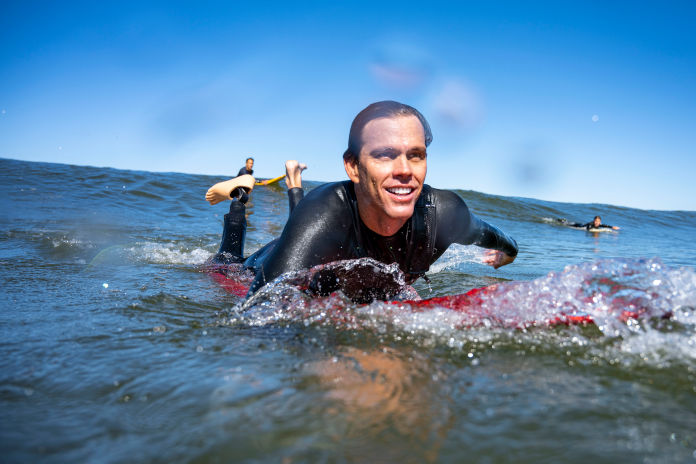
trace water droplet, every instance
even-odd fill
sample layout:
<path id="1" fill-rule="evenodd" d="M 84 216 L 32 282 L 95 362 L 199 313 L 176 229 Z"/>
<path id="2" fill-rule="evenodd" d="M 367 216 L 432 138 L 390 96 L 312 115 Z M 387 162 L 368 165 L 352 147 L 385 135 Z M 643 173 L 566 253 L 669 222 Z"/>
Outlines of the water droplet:
<path id="1" fill-rule="evenodd" d="M 592 116 L 592 121 L 596 123 L 597 122 L 599 121 L 599 116 L 595 114 L 595 115 Z"/>

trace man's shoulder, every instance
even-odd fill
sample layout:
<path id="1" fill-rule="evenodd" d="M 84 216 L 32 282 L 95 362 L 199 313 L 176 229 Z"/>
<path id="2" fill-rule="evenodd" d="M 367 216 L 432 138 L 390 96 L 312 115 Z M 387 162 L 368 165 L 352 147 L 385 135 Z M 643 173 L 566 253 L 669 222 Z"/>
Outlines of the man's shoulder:
<path id="1" fill-rule="evenodd" d="M 288 224 L 294 227 L 307 227 L 311 224 L 320 223 L 328 227 L 344 228 L 353 223 L 356 216 L 354 197 L 351 181 L 346 182 L 335 182 L 322 184 L 308 192 L 293 211 Z"/>
<path id="2" fill-rule="evenodd" d="M 444 207 L 449 206 L 462 205 L 466 206 L 465 202 L 458 194 L 453 191 L 445 189 L 440 189 L 429 186 L 431 185 L 424 184 L 422 193 L 421 194 L 426 200 L 433 203 L 437 206 L 442 206 Z"/>
<path id="3" fill-rule="evenodd" d="M 354 202 L 354 192 L 350 181 L 334 182 L 322 184 L 309 191 L 295 209 L 303 211 L 303 214 L 316 215 L 320 215 L 328 217 L 335 214 L 342 215 L 351 210 Z"/>
<path id="4" fill-rule="evenodd" d="M 428 184 L 423 184 L 422 194 L 426 194 L 436 196 L 440 196 L 444 195 L 446 196 L 453 195 L 457 195 L 452 190 L 436 188 Z"/>

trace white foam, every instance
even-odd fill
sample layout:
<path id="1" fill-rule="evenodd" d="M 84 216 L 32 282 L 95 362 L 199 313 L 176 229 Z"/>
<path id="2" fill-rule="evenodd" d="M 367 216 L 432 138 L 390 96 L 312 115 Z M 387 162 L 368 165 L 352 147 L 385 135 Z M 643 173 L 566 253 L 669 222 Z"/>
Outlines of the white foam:
<path id="1" fill-rule="evenodd" d="M 51 239 L 52 244 L 54 248 L 58 248 L 62 246 L 76 247 L 93 248 L 94 246 L 93 244 L 82 242 L 84 241 L 74 238 L 62 237 L 57 239 Z"/>
<path id="2" fill-rule="evenodd" d="M 158 264 L 191 265 L 201 265 L 213 255 L 210 251 L 200 248 L 195 248 L 191 249 L 172 243 L 162 243 L 147 242 L 136 244 L 126 249 L 135 260 Z"/>
<path id="3" fill-rule="evenodd" d="M 456 269 L 460 264 L 467 263 L 482 263 L 484 255 L 484 250 L 478 247 L 472 246 L 466 246 L 458 244 L 452 244 L 436 262 L 431 265 L 428 274 L 434 274 L 447 269 Z"/>
<path id="4" fill-rule="evenodd" d="M 589 356 L 624 365 L 645 364 L 660 368 L 675 364 L 696 366 L 696 272 L 690 268 L 669 269 L 658 260 L 622 260 L 614 259 L 576 265 L 532 281 L 502 283 L 479 295 L 481 300 L 458 310 L 430 307 L 423 310 L 399 303 L 374 302 L 368 305 L 356 305 L 339 293 L 326 298 L 312 298 L 280 279 L 260 291 L 237 310 L 234 320 L 253 325 L 300 322 L 305 325 L 321 325 L 350 330 L 366 330 L 399 340 L 406 339 L 424 345 L 445 345 L 454 349 L 469 349 L 471 345 L 498 340 L 522 345 L 523 349 L 541 344 L 581 351 L 581 358 L 590 350 Z M 587 336 L 573 328 L 549 331 L 547 323 L 564 313 L 591 316 L 598 330 Z M 623 317 L 624 310 L 639 314 L 637 320 Z M 667 313 L 672 315 L 670 319 L 662 319 Z"/>

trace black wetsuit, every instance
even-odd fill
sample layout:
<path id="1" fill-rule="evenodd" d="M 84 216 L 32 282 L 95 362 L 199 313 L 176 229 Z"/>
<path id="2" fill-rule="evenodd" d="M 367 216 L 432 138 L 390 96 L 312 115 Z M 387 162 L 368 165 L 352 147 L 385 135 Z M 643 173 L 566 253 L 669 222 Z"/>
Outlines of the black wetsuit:
<path id="1" fill-rule="evenodd" d="M 289 189 L 291 214 L 281 236 L 244 260 L 244 265 L 255 270 L 256 277 L 250 289 L 250 294 L 285 272 L 303 269 L 340 260 L 370 257 L 387 264 L 397 263 L 411 283 L 427 271 L 432 263 L 437 260 L 452 243 L 471 244 L 502 251 L 512 257 L 517 256 L 518 248 L 514 239 L 474 215 L 461 198 L 451 191 L 434 189 L 425 184 L 414 209 L 414 214 L 397 233 L 389 237 L 382 236 L 368 229 L 360 218 L 353 184 L 350 180 L 323 185 L 313 190 L 303 199 L 302 189 Z M 241 257 L 239 243 L 243 242 L 243 236 L 226 240 L 244 219 L 244 205 L 233 200 L 229 214 L 225 216 L 225 229 L 220 251 Z"/>
<path id="2" fill-rule="evenodd" d="M 244 175 L 253 175 L 253 169 L 249 170 L 245 167 L 242 167 L 239 171 L 236 177 L 237 177 Z"/>

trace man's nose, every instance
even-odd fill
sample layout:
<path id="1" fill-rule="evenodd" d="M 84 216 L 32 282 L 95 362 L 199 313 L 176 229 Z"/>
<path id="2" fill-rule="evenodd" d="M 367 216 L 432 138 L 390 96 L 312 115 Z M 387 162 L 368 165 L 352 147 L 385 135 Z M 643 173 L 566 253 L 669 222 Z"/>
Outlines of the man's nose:
<path id="1" fill-rule="evenodd" d="M 398 176 L 402 176 L 411 175 L 411 166 L 409 161 L 406 156 L 402 154 L 397 157 L 394 161 L 394 167 L 393 171 L 394 175 Z"/>

